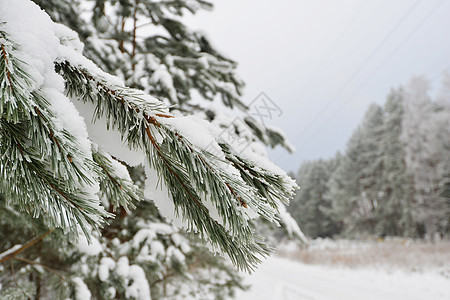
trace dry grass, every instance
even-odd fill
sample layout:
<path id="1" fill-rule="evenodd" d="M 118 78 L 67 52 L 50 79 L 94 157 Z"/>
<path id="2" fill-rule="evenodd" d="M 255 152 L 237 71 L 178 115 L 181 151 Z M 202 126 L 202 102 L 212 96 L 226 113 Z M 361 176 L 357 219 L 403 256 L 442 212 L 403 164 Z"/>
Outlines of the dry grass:
<path id="1" fill-rule="evenodd" d="M 442 241 L 433 243 L 421 241 L 416 241 L 397 239 L 390 240 L 366 241 L 362 242 L 348 241 L 334 241 L 318 242 L 312 241 L 310 246 L 287 251 L 280 250 L 277 254 L 300 261 L 306 264 L 332 265 L 348 267 L 380 267 L 384 269 L 403 269 L 417 271 L 422 271 L 431 269 L 435 269 L 442 273 L 450 274 L 450 241 Z"/>

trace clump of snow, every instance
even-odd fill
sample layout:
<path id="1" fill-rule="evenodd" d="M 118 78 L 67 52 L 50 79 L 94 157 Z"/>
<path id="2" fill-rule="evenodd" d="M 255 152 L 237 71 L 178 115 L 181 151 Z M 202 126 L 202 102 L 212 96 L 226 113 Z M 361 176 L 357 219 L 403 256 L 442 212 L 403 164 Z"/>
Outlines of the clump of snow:
<path id="1" fill-rule="evenodd" d="M 22 246 L 21 244 L 17 244 L 5 251 L 0 254 L 0 259 L 2 259 L 2 258 L 7 256 L 8 255 L 21 248 Z"/>
<path id="2" fill-rule="evenodd" d="M 220 159 L 225 159 L 221 149 L 216 140 L 213 134 L 219 133 L 220 129 L 215 127 L 214 125 L 201 118 L 198 116 L 190 116 L 176 115 L 175 118 L 159 118 L 160 122 L 168 126 L 180 134 L 197 147 L 204 150 L 211 152 L 217 155 Z"/>
<path id="3" fill-rule="evenodd" d="M 103 71 L 93 62 L 79 53 L 76 49 L 72 48 L 72 45 L 60 45 L 60 50 L 56 61 L 63 61 L 67 60 L 72 64 L 76 66 L 81 67 L 89 71 L 92 75 L 107 81 L 109 85 L 120 86 L 124 86 L 124 82 L 119 78 Z"/>
<path id="4" fill-rule="evenodd" d="M 140 266 L 136 265 L 131 265 L 129 269 L 129 277 L 133 283 L 126 288 L 126 298 L 134 298 L 140 300 L 151 300 L 150 288 L 144 271 Z"/>
<path id="5" fill-rule="evenodd" d="M 160 84 L 168 91 L 169 95 L 169 96 L 173 101 L 177 101 L 177 95 L 175 87 L 174 88 L 172 77 L 168 71 L 166 66 L 164 65 L 160 65 L 153 73 L 150 78 L 150 84 L 154 85 L 159 83 Z"/>
<path id="6" fill-rule="evenodd" d="M 116 295 L 116 289 L 112 286 L 108 288 L 107 291 L 109 298 L 110 299 L 114 299 Z"/>
<path id="7" fill-rule="evenodd" d="M 75 285 L 75 298 L 78 300 L 87 300 L 91 299 L 91 293 L 87 286 L 84 282 L 80 277 L 76 277 L 72 278 L 72 281 Z"/>
<path id="8" fill-rule="evenodd" d="M 162 216 L 171 221 L 178 227 L 184 227 L 186 226 L 182 220 L 175 213 L 175 206 L 171 197 L 170 192 L 164 181 L 157 172 L 157 171 L 149 166 L 148 163 L 145 163 L 145 172 L 147 178 L 145 182 L 145 188 L 144 193 L 145 197 L 152 200 L 158 208 Z"/>
<path id="9" fill-rule="evenodd" d="M 191 247 L 190 246 L 187 242 L 186 240 L 183 240 L 181 244 L 179 246 L 182 252 L 186 254 L 191 251 Z"/>
<path id="10" fill-rule="evenodd" d="M 129 266 L 129 261 L 127 256 L 124 256 L 120 257 L 116 264 L 116 274 L 122 277 L 128 277 L 130 267 Z"/>
<path id="11" fill-rule="evenodd" d="M 144 228 L 145 229 L 140 229 L 134 236 L 132 242 L 132 244 L 134 248 L 138 248 L 141 243 L 145 240 L 152 240 L 156 237 L 156 233 L 155 231 L 150 229 Z"/>
<path id="12" fill-rule="evenodd" d="M 84 122 L 75 108 L 68 98 L 64 94 L 64 80 L 54 71 L 54 63 L 60 55 L 60 41 L 54 30 L 60 31 L 62 25 L 56 26 L 51 20 L 49 16 L 45 13 L 35 4 L 30 1 L 24 0 L 16 0 L 13 5 L 2 5 L 0 8 L 0 14 L 6 30 L 11 36 L 20 46 L 20 50 L 24 56 L 27 56 L 25 70 L 32 74 L 41 74 L 43 81 L 33 88 L 41 90 L 46 100 L 50 102 L 52 111 L 56 116 L 62 127 L 66 129 L 74 135 L 81 149 L 86 155 L 90 155 L 90 144 Z"/>
<path id="13" fill-rule="evenodd" d="M 78 149 L 82 153 L 80 157 L 91 158 L 91 144 L 88 138 L 88 133 L 83 119 L 73 104 L 64 94 L 64 82 L 62 77 L 55 72 L 54 63 L 62 54 L 62 49 L 68 47 L 61 45 L 60 37 L 62 33 L 71 35 L 68 30 L 63 30 L 61 25 L 55 25 L 48 15 L 32 2 L 27 0 L 14 0 L 0 6 L 0 13 L 3 22 L 2 27 L 19 46 L 18 55 L 26 63 L 22 66 L 26 73 L 31 74 L 35 81 L 33 85 L 29 87 L 30 92 L 37 91 L 51 104 L 49 108 L 54 115 L 53 121 L 56 126 L 55 136 L 63 138 L 62 128 L 73 134 Z M 82 187 L 91 201 L 93 207 L 101 212 L 106 213 L 101 206 L 98 197 L 99 186 L 95 178 L 89 178 L 89 171 L 84 174 L 94 183 L 90 187 L 86 184 Z M 77 162 L 78 156 L 72 158 Z"/>
<path id="14" fill-rule="evenodd" d="M 55 34 L 60 40 L 61 45 L 67 46 L 73 49 L 79 53 L 83 53 L 84 45 L 80 40 L 77 33 L 69 28 L 63 25 L 58 23 L 54 23 L 54 32 Z"/>
<path id="15" fill-rule="evenodd" d="M 167 257 L 171 258 L 172 257 L 173 257 L 180 262 L 184 262 L 185 261 L 185 257 L 183 253 L 177 248 L 172 246 L 170 246 L 167 250 Z"/>
<path id="16" fill-rule="evenodd" d="M 94 115 L 96 106 L 93 103 L 74 100 L 74 104 L 80 113 L 85 119 L 90 139 L 96 144 L 101 146 L 105 151 L 132 166 L 143 164 L 145 156 L 142 150 L 129 149 L 126 141 L 122 141 L 121 133 L 111 128 L 108 129 L 105 124 L 107 123 L 107 119 L 101 116 L 98 120 L 94 120 Z"/>
<path id="17" fill-rule="evenodd" d="M 102 280 L 103 282 L 108 280 L 110 272 L 110 270 L 114 269 L 114 268 L 116 264 L 114 260 L 108 257 L 103 257 L 100 261 L 100 263 L 98 269 L 98 276 L 101 282 Z"/>
<path id="18" fill-rule="evenodd" d="M 156 222 L 151 222 L 149 225 L 149 227 L 159 234 L 171 234 L 174 232 L 174 228 L 168 224 Z"/>
<path id="19" fill-rule="evenodd" d="M 173 242 L 176 246 L 180 246 L 183 240 L 182 236 L 180 234 L 176 233 L 175 233 L 171 235 L 171 238 Z"/>
<path id="20" fill-rule="evenodd" d="M 163 257 L 165 254 L 165 250 L 164 246 L 161 241 L 157 240 L 155 240 L 151 242 L 150 246 L 150 250 L 153 256 L 158 257 L 156 256 L 160 256 Z"/>
<path id="21" fill-rule="evenodd" d="M 87 264 L 86 263 L 82 263 L 80 267 L 81 273 L 84 275 L 88 275 L 89 271 L 89 268 Z"/>
<path id="22" fill-rule="evenodd" d="M 78 241 L 76 245 L 77 248 L 80 252 L 88 255 L 93 256 L 97 255 L 103 250 L 101 245 L 97 238 L 93 236 L 90 237 L 90 242 L 89 244 L 84 234 L 80 234 Z"/>

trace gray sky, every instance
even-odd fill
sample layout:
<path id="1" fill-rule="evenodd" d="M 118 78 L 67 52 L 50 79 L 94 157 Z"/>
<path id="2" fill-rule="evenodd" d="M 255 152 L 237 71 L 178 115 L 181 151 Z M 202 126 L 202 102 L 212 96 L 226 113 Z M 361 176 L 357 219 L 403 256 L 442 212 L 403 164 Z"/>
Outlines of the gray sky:
<path id="1" fill-rule="evenodd" d="M 302 161 L 333 156 L 337 150 L 345 150 L 346 142 L 360 121 L 370 103 L 383 103 L 390 88 L 404 84 L 414 75 L 424 75 L 428 77 L 433 88 L 438 88 L 442 71 L 450 67 L 450 0 L 445 0 L 271 0 L 216 0 L 213 12 L 201 12 L 187 19 L 191 27 L 206 32 L 216 47 L 239 63 L 238 71 L 247 84 L 243 101 L 250 103 L 262 90 L 284 111 L 280 117 L 275 117 L 268 123 L 281 128 L 297 149 L 292 156 L 281 148 L 269 152 L 271 159 L 287 171 L 296 170 Z"/>

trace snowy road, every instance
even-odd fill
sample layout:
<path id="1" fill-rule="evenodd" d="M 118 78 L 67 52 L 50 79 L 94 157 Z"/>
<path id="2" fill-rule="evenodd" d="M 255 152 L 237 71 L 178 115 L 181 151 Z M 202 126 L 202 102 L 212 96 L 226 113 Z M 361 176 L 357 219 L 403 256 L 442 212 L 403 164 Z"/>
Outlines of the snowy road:
<path id="1" fill-rule="evenodd" d="M 314 300 L 337 299 L 406 299 L 410 300 L 421 299 L 450 299 L 450 279 L 434 273 L 411 273 L 399 272 L 388 273 L 387 271 L 363 269 L 352 270 L 348 269 L 336 269 L 329 267 L 307 265 L 281 258 L 273 257 L 267 261 L 252 275 L 247 277 L 247 282 L 253 286 L 250 291 L 238 294 L 236 299 L 243 300 L 297 300 L 307 299 Z"/>

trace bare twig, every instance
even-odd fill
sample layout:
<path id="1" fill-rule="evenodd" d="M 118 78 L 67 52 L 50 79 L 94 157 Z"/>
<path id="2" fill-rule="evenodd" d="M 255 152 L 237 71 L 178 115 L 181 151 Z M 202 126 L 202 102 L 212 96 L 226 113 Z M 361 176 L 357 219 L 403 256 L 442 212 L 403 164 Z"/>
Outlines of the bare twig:
<path id="1" fill-rule="evenodd" d="M 28 248 L 34 245 L 42 240 L 54 230 L 53 228 L 42 235 L 31 240 L 21 247 L 9 254 L 1 258 L 0 259 L 0 263 L 2 263 L 11 259 Z"/>
<path id="2" fill-rule="evenodd" d="M 38 265 L 57 275 L 59 277 L 64 281 L 66 281 L 66 280 L 63 275 L 62 275 L 56 270 L 38 262 L 37 262 L 20 257 L 15 257 L 12 259 L 24 262 L 31 265 Z"/>

